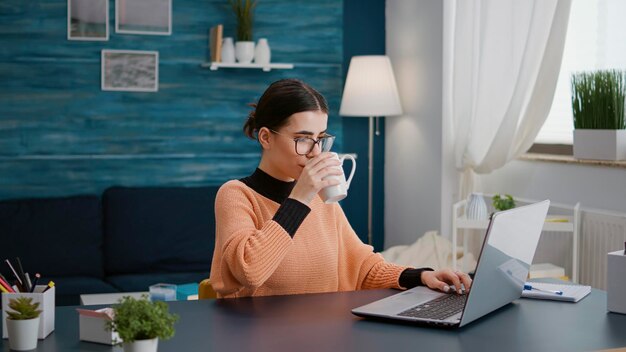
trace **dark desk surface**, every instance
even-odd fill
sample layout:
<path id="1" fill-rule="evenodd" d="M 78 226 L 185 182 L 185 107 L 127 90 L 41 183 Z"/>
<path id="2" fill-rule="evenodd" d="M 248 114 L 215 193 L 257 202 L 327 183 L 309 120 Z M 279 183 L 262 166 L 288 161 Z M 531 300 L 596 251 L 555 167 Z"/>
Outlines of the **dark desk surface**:
<path id="1" fill-rule="evenodd" d="M 525 351 L 586 351 L 626 346 L 626 315 L 606 313 L 606 292 L 593 289 L 590 295 L 578 303 L 571 303 L 521 299 L 461 329 L 446 330 L 365 320 L 351 315 L 351 309 L 397 292 L 392 289 L 340 293 L 217 300 L 171 302 L 171 310 L 182 316 L 176 327 L 176 336 L 171 340 L 159 342 L 159 351 L 365 351 L 406 351 L 410 350 L 435 351 L 485 351 L 490 350 Z M 111 347 L 78 341 L 78 316 L 74 307 L 58 307 L 55 332 L 39 344 L 38 351 L 112 351 Z M 0 344 L 0 350 L 8 351 L 8 343 L 5 339 Z"/>

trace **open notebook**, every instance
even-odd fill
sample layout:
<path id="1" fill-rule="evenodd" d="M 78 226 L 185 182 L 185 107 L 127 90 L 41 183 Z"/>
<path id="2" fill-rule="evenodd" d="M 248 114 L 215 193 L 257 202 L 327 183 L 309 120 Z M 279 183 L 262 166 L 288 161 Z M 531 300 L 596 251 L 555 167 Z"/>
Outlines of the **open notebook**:
<path id="1" fill-rule="evenodd" d="M 575 302 L 579 301 L 591 292 L 591 287 L 589 286 L 572 284 L 560 284 L 536 282 L 527 282 L 526 284 L 531 286 L 536 289 L 527 290 L 525 289 L 522 293 L 522 297 L 527 298 L 542 299 Z M 551 292 L 543 292 L 545 291 L 563 291 L 562 296 Z"/>

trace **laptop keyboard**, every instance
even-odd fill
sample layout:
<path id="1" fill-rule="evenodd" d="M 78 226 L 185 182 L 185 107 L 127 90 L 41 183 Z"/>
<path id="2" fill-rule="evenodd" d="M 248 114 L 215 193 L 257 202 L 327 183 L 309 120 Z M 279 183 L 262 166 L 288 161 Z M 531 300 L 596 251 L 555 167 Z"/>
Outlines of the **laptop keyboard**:
<path id="1" fill-rule="evenodd" d="M 431 301 L 426 302 L 417 306 L 413 307 L 398 314 L 400 316 L 428 319 L 442 320 L 454 315 L 462 311 L 466 301 L 466 295 L 448 294 Z"/>

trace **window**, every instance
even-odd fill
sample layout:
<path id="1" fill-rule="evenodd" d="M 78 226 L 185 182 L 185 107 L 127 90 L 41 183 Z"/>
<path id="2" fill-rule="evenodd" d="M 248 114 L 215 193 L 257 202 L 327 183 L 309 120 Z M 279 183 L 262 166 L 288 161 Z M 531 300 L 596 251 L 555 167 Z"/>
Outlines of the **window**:
<path id="1" fill-rule="evenodd" d="M 626 0 L 572 0 L 571 11 L 561 69 L 552 106 L 547 119 L 537 137 L 534 143 L 543 144 L 572 144 L 573 138 L 573 126 L 571 102 L 570 76 L 572 72 L 602 69 L 626 69 L 626 21 L 624 17 L 626 10 Z"/>

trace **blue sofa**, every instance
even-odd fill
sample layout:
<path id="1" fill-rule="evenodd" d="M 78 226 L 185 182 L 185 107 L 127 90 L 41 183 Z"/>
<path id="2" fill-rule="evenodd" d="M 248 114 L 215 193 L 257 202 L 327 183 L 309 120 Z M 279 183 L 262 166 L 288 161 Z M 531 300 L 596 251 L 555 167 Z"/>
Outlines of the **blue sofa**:
<path id="1" fill-rule="evenodd" d="M 32 276 L 37 272 L 41 273 L 44 284 L 51 280 L 55 282 L 57 290 L 56 305 L 70 305 L 79 304 L 79 295 L 85 293 L 100 293 L 146 291 L 149 285 L 160 282 L 179 284 L 200 281 L 209 275 L 215 239 L 214 202 L 218 187 L 112 187 L 105 190 L 101 196 L 89 195 L 58 198 L 22 199 L 0 201 L 0 259 L 20 257 L 25 270 Z M 0 271 L 7 278 L 13 277 L 6 264 L 1 263 Z"/>

